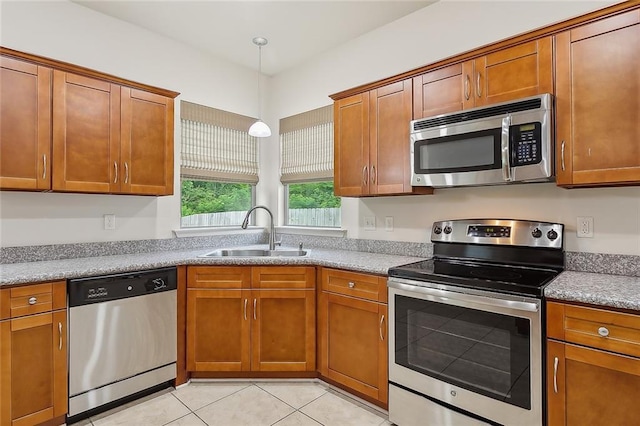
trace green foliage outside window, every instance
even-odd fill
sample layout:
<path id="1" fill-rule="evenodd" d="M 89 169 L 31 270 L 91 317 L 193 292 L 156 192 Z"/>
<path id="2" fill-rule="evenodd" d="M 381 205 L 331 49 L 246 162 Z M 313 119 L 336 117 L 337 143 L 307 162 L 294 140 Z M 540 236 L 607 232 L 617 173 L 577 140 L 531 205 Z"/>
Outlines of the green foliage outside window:
<path id="1" fill-rule="evenodd" d="M 183 217 L 202 213 L 210 213 L 234 211 L 248 211 L 252 206 L 252 186 L 248 184 L 217 182 L 190 180 L 182 180 L 181 188 L 181 214 Z"/>
<path id="2" fill-rule="evenodd" d="M 333 208 L 340 207 L 340 197 L 336 197 L 333 192 L 333 182 L 317 182 L 313 183 L 290 184 L 288 188 L 289 193 L 288 204 L 289 209 L 322 208 Z"/>

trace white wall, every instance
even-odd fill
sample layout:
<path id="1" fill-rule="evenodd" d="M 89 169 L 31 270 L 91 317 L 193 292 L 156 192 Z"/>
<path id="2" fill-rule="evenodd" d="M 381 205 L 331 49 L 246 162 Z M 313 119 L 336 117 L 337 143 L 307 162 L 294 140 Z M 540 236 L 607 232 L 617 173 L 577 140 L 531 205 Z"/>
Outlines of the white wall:
<path id="1" fill-rule="evenodd" d="M 180 147 L 179 102 L 182 99 L 251 116 L 257 116 L 256 72 L 252 70 L 225 62 L 140 28 L 66 1 L 42 2 L 1 2 L 0 7 L 0 42 L 2 46 L 83 66 L 135 81 L 180 92 L 176 102 L 175 144 L 177 161 Z M 176 164 L 175 195 L 166 197 L 9 192 L 0 192 L 0 245 L 7 246 L 159 238 L 170 238 L 172 229 L 179 229 L 179 168 Z M 106 213 L 116 214 L 116 231 L 104 231 L 102 215 Z"/>
<path id="2" fill-rule="evenodd" d="M 554 1 L 442 1 L 362 36 L 326 53 L 303 65 L 274 77 L 271 86 L 270 110 L 283 117 L 332 103 L 330 94 L 407 71 L 521 33 L 605 7 L 616 2 Z M 640 188 L 562 189 L 552 184 L 530 184 L 506 187 L 456 188 L 436 191 L 436 195 L 354 199 L 342 198 L 342 222 L 350 237 L 359 238 L 428 242 L 428 232 L 434 220 L 484 217 L 515 218 L 554 221 L 566 224 L 567 250 L 640 255 Z M 594 216 L 594 239 L 576 239 L 576 216 Z M 364 231 L 363 220 L 364 215 L 377 217 L 377 231 Z M 384 232 L 384 219 L 387 215 L 394 217 L 394 232 Z"/>

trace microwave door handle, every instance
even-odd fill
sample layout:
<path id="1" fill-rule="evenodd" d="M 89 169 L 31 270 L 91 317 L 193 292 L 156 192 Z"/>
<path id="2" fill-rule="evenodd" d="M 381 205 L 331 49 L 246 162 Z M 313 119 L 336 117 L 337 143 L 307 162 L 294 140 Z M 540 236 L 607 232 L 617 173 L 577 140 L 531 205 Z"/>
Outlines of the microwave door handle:
<path id="1" fill-rule="evenodd" d="M 502 165 L 503 179 L 508 182 L 512 181 L 512 172 L 510 162 L 509 137 L 509 133 L 511 122 L 511 116 L 510 114 L 502 119 L 501 134 L 501 153 Z"/>

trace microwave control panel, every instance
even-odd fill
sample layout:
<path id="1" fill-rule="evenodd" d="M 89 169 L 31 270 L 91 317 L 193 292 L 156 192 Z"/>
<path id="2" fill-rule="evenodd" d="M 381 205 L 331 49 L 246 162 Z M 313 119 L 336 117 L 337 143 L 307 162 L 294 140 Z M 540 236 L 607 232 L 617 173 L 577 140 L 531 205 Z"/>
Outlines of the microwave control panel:
<path id="1" fill-rule="evenodd" d="M 542 144 L 541 123 L 537 122 L 510 126 L 510 145 L 512 157 L 511 162 L 511 167 L 522 166 L 541 163 L 542 159 L 542 152 L 541 154 Z"/>

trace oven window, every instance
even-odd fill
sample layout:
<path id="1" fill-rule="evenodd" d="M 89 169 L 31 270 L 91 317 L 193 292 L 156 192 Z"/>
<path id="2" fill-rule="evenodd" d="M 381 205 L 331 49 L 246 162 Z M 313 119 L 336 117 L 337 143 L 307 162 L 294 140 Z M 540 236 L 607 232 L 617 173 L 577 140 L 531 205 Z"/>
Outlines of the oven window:
<path id="1" fill-rule="evenodd" d="M 530 321 L 526 319 L 395 295 L 395 363 L 448 383 L 526 409 L 531 409 L 530 364 Z"/>
<path id="2" fill-rule="evenodd" d="M 453 135 L 419 141 L 415 145 L 416 154 L 415 161 L 416 171 L 423 174 L 434 173 L 448 173 L 496 169 L 501 168 L 500 146 L 501 140 L 501 129 L 491 129 L 460 135 Z"/>

